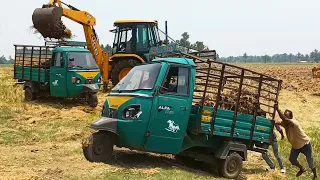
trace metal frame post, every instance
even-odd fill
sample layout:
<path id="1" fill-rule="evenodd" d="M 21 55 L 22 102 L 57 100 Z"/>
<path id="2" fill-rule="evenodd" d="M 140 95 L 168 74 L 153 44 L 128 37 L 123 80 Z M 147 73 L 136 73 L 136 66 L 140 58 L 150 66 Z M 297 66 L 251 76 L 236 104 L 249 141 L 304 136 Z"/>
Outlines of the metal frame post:
<path id="1" fill-rule="evenodd" d="M 234 133 L 236 122 L 238 112 L 239 104 L 240 99 L 242 91 L 242 87 L 244 76 L 244 69 L 242 69 L 241 72 L 240 82 L 238 91 L 237 100 L 235 108 L 233 120 L 231 129 L 230 136 L 232 138 L 234 137 Z"/>

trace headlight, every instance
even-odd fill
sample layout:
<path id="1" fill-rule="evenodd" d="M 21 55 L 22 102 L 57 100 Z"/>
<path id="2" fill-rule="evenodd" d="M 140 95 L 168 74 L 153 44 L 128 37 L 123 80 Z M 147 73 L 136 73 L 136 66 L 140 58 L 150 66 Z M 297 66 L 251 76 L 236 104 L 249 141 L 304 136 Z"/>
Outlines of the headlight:
<path id="1" fill-rule="evenodd" d="M 81 79 L 77 77 L 72 77 L 72 83 L 75 84 L 80 84 L 81 83 Z"/>
<path id="2" fill-rule="evenodd" d="M 99 77 L 97 81 L 99 84 L 102 80 L 102 77 Z"/>
<path id="3" fill-rule="evenodd" d="M 142 113 L 140 106 L 141 105 L 131 105 L 127 107 L 123 110 L 122 114 L 122 118 L 125 119 L 131 119 L 129 120 L 139 119 L 139 118 Z"/>

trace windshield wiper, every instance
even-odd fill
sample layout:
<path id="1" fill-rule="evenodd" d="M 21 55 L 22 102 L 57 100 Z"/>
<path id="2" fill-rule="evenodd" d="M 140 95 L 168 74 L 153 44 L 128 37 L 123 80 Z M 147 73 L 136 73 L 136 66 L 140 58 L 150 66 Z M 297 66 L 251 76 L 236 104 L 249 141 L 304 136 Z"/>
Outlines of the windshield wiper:
<path id="1" fill-rule="evenodd" d="M 140 90 L 152 90 L 152 88 L 150 88 L 144 89 L 141 88 L 137 89 L 132 89 L 128 90 L 120 89 L 122 90 L 118 89 L 119 93 L 121 91 L 129 92 L 132 92 Z"/>

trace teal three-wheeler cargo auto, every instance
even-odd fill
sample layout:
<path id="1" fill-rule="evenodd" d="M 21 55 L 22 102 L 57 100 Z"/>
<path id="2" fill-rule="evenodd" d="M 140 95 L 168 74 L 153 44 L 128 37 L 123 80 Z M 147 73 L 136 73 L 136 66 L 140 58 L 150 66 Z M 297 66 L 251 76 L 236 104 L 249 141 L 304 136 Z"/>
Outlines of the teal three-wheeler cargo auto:
<path id="1" fill-rule="evenodd" d="M 90 127 L 96 131 L 91 135 L 83 146 L 84 155 L 88 161 L 95 162 L 107 161 L 111 157 L 114 145 L 135 150 L 176 155 L 180 157 L 188 157 L 218 165 L 218 172 L 225 178 L 236 178 L 241 171 L 242 162 L 247 160 L 247 151 L 267 152 L 266 146 L 271 142 L 274 123 L 275 111 L 273 107 L 277 101 L 282 81 L 247 69 L 216 61 L 215 59 L 205 59 L 181 53 L 181 57 L 155 58 L 152 63 L 134 67 L 111 91 L 104 104 L 101 118 L 93 122 Z"/>
<path id="2" fill-rule="evenodd" d="M 24 84 L 25 100 L 29 101 L 34 100 L 38 97 L 44 95 L 66 98 L 72 98 L 76 97 L 85 98 L 86 102 L 92 107 L 96 107 L 98 102 L 97 93 L 100 88 L 102 79 L 101 78 L 100 71 L 91 52 L 86 47 L 86 42 L 68 41 L 56 41 L 58 42 L 47 41 L 45 46 L 15 45 L 14 77 L 14 79 L 18 79 L 18 83 Z"/>

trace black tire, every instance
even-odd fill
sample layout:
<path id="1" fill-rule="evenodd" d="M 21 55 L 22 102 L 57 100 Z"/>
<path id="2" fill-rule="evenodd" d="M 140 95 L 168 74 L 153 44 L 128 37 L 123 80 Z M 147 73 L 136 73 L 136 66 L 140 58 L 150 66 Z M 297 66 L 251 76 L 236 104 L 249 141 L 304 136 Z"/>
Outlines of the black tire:
<path id="1" fill-rule="evenodd" d="M 237 153 L 233 153 L 226 158 L 227 159 L 221 160 L 219 161 L 218 170 L 219 175 L 220 175 L 226 178 L 231 179 L 235 179 L 240 173 L 242 169 L 242 163 L 243 165 L 242 157 Z"/>
<path id="2" fill-rule="evenodd" d="M 36 96 L 34 92 L 31 91 L 33 90 L 29 87 L 26 87 L 24 91 L 25 91 L 25 100 L 28 101 L 32 101 L 36 99 Z"/>
<path id="3" fill-rule="evenodd" d="M 124 69 L 126 68 L 130 68 L 130 69 L 136 66 L 141 64 L 142 63 L 137 60 L 131 59 L 127 59 L 123 60 L 118 60 L 115 62 L 113 68 L 112 66 L 111 79 L 112 85 L 114 86 L 120 81 L 119 76 L 120 72 Z"/>
<path id="4" fill-rule="evenodd" d="M 90 162 L 105 162 L 110 159 L 111 155 L 112 155 L 114 143 L 114 139 L 110 136 L 109 136 L 104 132 L 96 132 L 98 133 L 93 133 L 88 139 L 88 143 L 84 144 L 82 148 L 83 148 L 83 152 L 86 159 Z"/>
<path id="5" fill-rule="evenodd" d="M 89 94 L 89 96 L 88 103 L 90 107 L 96 107 L 98 105 L 98 101 L 97 94 Z"/>

